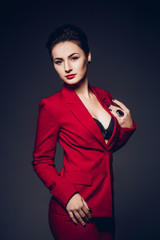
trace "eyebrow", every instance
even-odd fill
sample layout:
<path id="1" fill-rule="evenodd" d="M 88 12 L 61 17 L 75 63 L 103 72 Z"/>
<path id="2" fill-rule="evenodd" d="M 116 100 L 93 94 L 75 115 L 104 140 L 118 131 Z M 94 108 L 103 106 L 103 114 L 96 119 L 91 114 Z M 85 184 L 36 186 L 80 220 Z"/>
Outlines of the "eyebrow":
<path id="1" fill-rule="evenodd" d="M 78 53 L 73 53 L 67 57 L 71 58 L 69 57 L 71 57 L 75 54 L 80 54 Z M 64 58 L 54 58 L 54 60 L 62 60 Z"/>

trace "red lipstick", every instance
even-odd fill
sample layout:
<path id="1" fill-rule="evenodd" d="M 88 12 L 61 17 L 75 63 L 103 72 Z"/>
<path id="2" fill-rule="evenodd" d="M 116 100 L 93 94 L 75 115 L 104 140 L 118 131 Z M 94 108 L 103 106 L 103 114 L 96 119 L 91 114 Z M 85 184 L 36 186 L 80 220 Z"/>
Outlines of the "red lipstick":
<path id="1" fill-rule="evenodd" d="M 72 79 L 77 75 L 75 74 L 72 74 L 64 76 L 68 79 Z"/>

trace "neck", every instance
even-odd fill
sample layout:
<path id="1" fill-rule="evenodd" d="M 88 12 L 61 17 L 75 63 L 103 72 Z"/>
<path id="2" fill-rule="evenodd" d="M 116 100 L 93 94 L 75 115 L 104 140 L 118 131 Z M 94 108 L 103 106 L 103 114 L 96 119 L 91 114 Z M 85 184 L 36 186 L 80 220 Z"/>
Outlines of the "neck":
<path id="1" fill-rule="evenodd" d="M 88 76 L 86 76 L 85 80 L 81 81 L 78 85 L 78 87 L 77 85 L 75 89 L 74 89 L 78 96 L 86 98 L 90 98 L 90 90 L 88 84 Z"/>

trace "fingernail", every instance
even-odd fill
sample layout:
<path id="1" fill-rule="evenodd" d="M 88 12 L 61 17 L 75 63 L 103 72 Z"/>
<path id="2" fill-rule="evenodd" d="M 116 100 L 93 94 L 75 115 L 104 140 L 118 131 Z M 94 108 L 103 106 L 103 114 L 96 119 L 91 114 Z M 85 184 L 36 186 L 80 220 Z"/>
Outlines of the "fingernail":
<path id="1" fill-rule="evenodd" d="M 113 98 L 112 101 L 113 101 L 117 100 Z"/>
<path id="2" fill-rule="evenodd" d="M 122 116 L 125 114 L 120 110 L 118 109 L 116 112 L 120 118 Z"/>
<path id="3" fill-rule="evenodd" d="M 83 224 L 83 227 L 86 227 L 86 224 Z"/>
<path id="4" fill-rule="evenodd" d="M 107 105 L 108 109 L 111 105 L 109 104 Z"/>
<path id="5" fill-rule="evenodd" d="M 117 107 L 119 107 L 116 103 L 112 104 Z"/>

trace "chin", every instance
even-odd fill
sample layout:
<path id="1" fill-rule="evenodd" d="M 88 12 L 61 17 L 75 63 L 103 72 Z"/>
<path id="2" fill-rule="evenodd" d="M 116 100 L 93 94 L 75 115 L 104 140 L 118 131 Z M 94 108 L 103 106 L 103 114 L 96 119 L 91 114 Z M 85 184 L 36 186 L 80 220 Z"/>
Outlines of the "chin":
<path id="1" fill-rule="evenodd" d="M 74 79 L 68 80 L 64 79 L 63 81 L 67 84 L 71 86 L 78 86 L 86 79 L 84 78 L 78 80 Z"/>
<path id="2" fill-rule="evenodd" d="M 66 81 L 63 80 L 64 83 L 71 86 L 79 85 L 81 81 L 77 81 L 71 80 L 68 81 L 64 80 Z"/>

